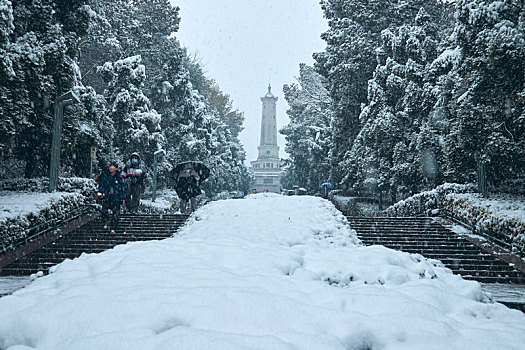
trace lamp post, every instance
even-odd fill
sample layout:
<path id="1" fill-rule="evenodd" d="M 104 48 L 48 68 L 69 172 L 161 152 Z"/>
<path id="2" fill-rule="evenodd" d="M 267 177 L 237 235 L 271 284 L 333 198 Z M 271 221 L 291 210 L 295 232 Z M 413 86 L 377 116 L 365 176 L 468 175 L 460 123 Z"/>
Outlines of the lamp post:
<path id="1" fill-rule="evenodd" d="M 63 111 L 65 106 L 77 103 L 80 103 L 80 100 L 71 90 L 56 99 L 54 103 L 54 115 L 52 137 L 51 154 L 49 176 L 49 192 L 52 192 L 56 190 L 58 179 L 58 170 L 60 163 L 61 134 L 62 129 Z"/>
<path id="2" fill-rule="evenodd" d="M 90 149 L 90 170 L 89 177 L 92 178 L 93 178 L 93 162 L 96 158 L 96 147 L 92 146 Z"/>
<path id="3" fill-rule="evenodd" d="M 155 202 L 156 198 L 157 180 L 158 161 L 158 157 L 159 158 L 165 155 L 165 151 L 162 149 L 155 152 L 154 153 L 154 160 L 153 177 L 153 181 L 152 198 L 152 202 Z"/>
<path id="4" fill-rule="evenodd" d="M 480 159 L 478 162 L 477 178 L 478 184 L 478 192 L 483 196 L 481 197 L 487 198 L 488 196 L 487 185 L 486 170 L 485 163 Z"/>

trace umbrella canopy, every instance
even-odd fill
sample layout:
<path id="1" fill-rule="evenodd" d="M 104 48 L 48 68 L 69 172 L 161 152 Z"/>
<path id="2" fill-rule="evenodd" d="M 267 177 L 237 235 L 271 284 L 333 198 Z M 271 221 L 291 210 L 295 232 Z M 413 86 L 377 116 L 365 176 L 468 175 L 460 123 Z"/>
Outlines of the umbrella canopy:
<path id="1" fill-rule="evenodd" d="M 187 162 L 182 162 L 177 164 L 171 172 L 171 175 L 175 178 L 177 178 L 178 174 L 183 170 L 186 164 L 190 163 L 201 179 L 198 181 L 203 181 L 209 177 L 210 173 L 210 171 L 208 167 L 203 163 L 199 161 L 185 161 Z"/>
<path id="2" fill-rule="evenodd" d="M 329 189 L 333 189 L 334 187 L 331 183 L 327 182 L 324 183 L 320 185 L 322 186 L 319 187 L 325 187 L 325 186 Z"/>

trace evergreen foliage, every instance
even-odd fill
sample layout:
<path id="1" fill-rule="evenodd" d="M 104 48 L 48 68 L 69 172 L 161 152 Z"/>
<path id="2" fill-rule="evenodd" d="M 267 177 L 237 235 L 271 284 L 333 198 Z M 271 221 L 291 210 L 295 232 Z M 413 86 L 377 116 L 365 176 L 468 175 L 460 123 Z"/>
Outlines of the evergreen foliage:
<path id="1" fill-rule="evenodd" d="M 425 189 L 433 188 L 445 181 L 465 183 L 474 182 L 481 163 L 485 165 L 489 185 L 492 190 L 518 190 L 525 180 L 524 90 L 525 10 L 523 1 L 498 1 L 464 0 L 453 3 L 434 0 L 406 1 L 323 0 L 321 3 L 330 28 L 322 37 L 327 43 L 326 51 L 314 54 L 315 68 L 324 78 L 324 83 L 332 99 L 331 143 L 329 149 L 331 181 L 340 187 L 357 193 L 391 197 L 394 201 Z M 295 171 L 305 178 L 311 169 L 299 170 L 304 160 L 295 156 L 301 153 L 302 145 L 292 139 L 289 128 L 282 131 L 287 135 L 291 174 Z"/>
<path id="2" fill-rule="evenodd" d="M 284 86 L 285 99 L 290 107 L 287 112 L 291 122 L 279 131 L 286 137 L 286 150 L 290 157 L 290 164 L 287 168 L 282 183 L 285 188 L 291 188 L 295 185 L 299 184 L 311 192 L 317 192 L 320 184 L 328 179 L 330 167 L 329 158 L 329 151 L 331 143 L 331 132 L 330 123 L 333 115 L 331 107 L 332 100 L 323 84 L 323 78 L 311 67 L 301 63 L 297 83 Z"/>
<path id="3" fill-rule="evenodd" d="M 86 176 L 89 172 L 89 151 L 91 147 L 97 147 L 99 159 L 124 162 L 132 152 L 138 151 L 149 166 L 153 164 L 153 153 L 162 147 L 167 153 L 159 165 L 159 185 L 169 183 L 168 172 L 177 162 L 188 160 L 202 160 L 211 168 L 212 176 L 206 185 L 206 192 L 210 195 L 226 190 L 236 190 L 246 186 L 249 179 L 244 163 L 245 153 L 238 139 L 244 118 L 242 113 L 232 107 L 232 102 L 213 80 L 205 76 L 199 63 L 182 48 L 175 35 L 179 25 L 179 9 L 166 0 L 137 1 L 119 0 L 45 0 L 37 2 L 26 0 L 16 1 L 0 0 L 0 115 L 0 155 L 11 164 L 23 166 L 25 177 L 47 174 L 53 113 L 52 104 L 56 97 L 71 89 L 80 97 L 81 104 L 67 107 L 64 116 L 61 165 L 63 174 Z M 5 170 L 0 176 L 9 177 L 18 175 Z"/>
<path id="4" fill-rule="evenodd" d="M 63 1 L 47 0 L 40 1 L 22 0 L 13 1 L 1 0 L 0 5 L 0 112 L 2 118 L 0 126 L 0 154 L 8 160 L 20 160 L 23 165 L 14 169 L 27 177 L 42 175 L 49 164 L 50 132 L 52 125 L 52 110 L 51 101 L 74 86 L 74 62 L 78 52 L 77 45 L 80 37 L 86 33 L 89 18 L 82 0 Z"/>
<path id="5" fill-rule="evenodd" d="M 525 8 L 523 2 L 507 1 L 457 1 L 456 6 L 456 21 L 452 41 L 458 56 L 452 69 L 446 77 L 450 87 L 448 104 L 450 131 L 446 136 L 447 176 L 465 181 L 474 181 L 479 162 L 485 163 L 492 185 L 498 187 L 504 180 L 522 176 L 525 172 L 525 107 L 522 93 L 525 86 L 525 38 L 524 25 Z"/>

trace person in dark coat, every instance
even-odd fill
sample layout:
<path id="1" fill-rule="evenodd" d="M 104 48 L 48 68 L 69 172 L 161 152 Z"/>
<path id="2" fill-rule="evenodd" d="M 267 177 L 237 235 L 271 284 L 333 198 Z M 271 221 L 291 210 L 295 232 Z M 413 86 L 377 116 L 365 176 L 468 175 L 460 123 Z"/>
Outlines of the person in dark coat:
<path id="1" fill-rule="evenodd" d="M 199 186 L 200 176 L 195 170 L 192 163 L 188 161 L 184 166 L 180 172 L 176 176 L 176 184 L 175 188 L 178 195 L 181 200 L 181 213 L 185 214 L 195 211 L 196 207 L 196 197 L 201 194 L 201 190 Z M 188 201 L 190 201 L 191 207 L 188 212 Z"/>
<path id="2" fill-rule="evenodd" d="M 102 215 L 105 220 L 105 228 L 109 225 L 111 220 L 113 220 L 113 226 L 118 225 L 118 219 L 121 204 L 125 204 L 126 198 L 126 183 L 118 170 L 118 166 L 116 162 L 109 162 L 108 173 L 102 173 L 98 180 L 99 182 L 99 186 L 97 196 L 102 199 Z"/>
<path id="3" fill-rule="evenodd" d="M 123 170 L 122 175 L 126 180 L 127 186 L 127 193 L 126 202 L 128 211 L 133 212 L 137 212 L 139 205 L 141 196 L 145 189 L 145 180 L 147 176 L 147 171 L 145 163 L 140 159 L 140 155 L 136 152 L 131 154 L 131 155 Z"/>

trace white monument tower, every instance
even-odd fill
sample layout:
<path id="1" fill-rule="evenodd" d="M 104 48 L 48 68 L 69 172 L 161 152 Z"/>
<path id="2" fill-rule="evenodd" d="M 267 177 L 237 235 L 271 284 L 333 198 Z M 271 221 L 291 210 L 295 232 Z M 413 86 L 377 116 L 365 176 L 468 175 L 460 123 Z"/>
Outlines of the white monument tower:
<path id="1" fill-rule="evenodd" d="M 251 170 L 255 179 L 254 187 L 258 193 L 263 192 L 269 192 L 280 193 L 281 188 L 280 183 L 281 168 L 280 170 L 279 148 L 277 144 L 276 105 L 277 99 L 271 92 L 271 87 L 269 84 L 267 94 L 261 98 L 262 104 L 261 134 L 260 139 L 260 144 L 258 147 L 258 156 L 257 160 L 251 162 Z"/>

